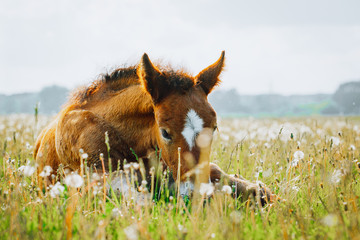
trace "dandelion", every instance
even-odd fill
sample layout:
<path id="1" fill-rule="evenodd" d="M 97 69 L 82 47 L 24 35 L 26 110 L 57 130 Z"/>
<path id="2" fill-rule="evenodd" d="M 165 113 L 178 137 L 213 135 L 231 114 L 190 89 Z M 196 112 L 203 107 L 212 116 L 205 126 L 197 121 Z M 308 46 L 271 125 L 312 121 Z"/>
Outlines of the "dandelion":
<path id="1" fill-rule="evenodd" d="M 334 146 L 338 146 L 340 143 L 340 139 L 337 137 L 332 136 L 330 139 L 332 142 Z"/>
<path id="2" fill-rule="evenodd" d="M 238 224 L 239 224 L 242 218 L 242 216 L 240 212 L 238 211 L 234 211 L 230 213 L 230 219 L 231 219 L 233 223 Z"/>
<path id="3" fill-rule="evenodd" d="M 265 149 L 266 148 L 270 148 L 271 146 L 271 144 L 267 142 L 264 144 Z"/>
<path id="4" fill-rule="evenodd" d="M 100 179 L 100 178 L 99 174 L 95 173 L 93 173 L 91 179 L 94 181 L 99 181 Z"/>
<path id="5" fill-rule="evenodd" d="M 263 172 L 263 177 L 266 178 L 273 176 L 272 175 L 272 170 L 270 167 L 269 169 Z"/>
<path id="6" fill-rule="evenodd" d="M 51 197 L 54 198 L 57 196 L 62 194 L 65 188 L 64 186 L 59 183 L 61 182 L 57 182 L 54 186 L 50 185 L 51 188 L 49 192 Z"/>
<path id="7" fill-rule="evenodd" d="M 300 160 L 304 158 L 304 153 L 301 151 L 299 150 L 294 153 L 294 158 Z"/>
<path id="8" fill-rule="evenodd" d="M 230 195 L 232 192 L 232 190 L 230 186 L 226 185 L 223 186 L 221 191 L 228 195 Z"/>
<path id="9" fill-rule="evenodd" d="M 342 170 L 337 169 L 339 170 L 334 170 L 334 171 L 331 177 L 331 182 L 335 184 L 335 185 L 339 183 L 340 183 L 341 179 L 343 175 L 344 174 L 340 171 Z"/>
<path id="10" fill-rule="evenodd" d="M 336 215 L 334 214 L 330 214 L 326 216 L 322 219 L 322 223 L 327 226 L 332 227 L 336 225 L 337 225 L 338 221 L 338 219 Z"/>
<path id="11" fill-rule="evenodd" d="M 139 237 L 137 226 L 134 224 L 132 225 L 131 225 L 124 229 L 124 232 L 126 236 L 129 240 L 137 240 Z"/>
<path id="12" fill-rule="evenodd" d="M 28 165 L 25 166 L 23 165 L 19 167 L 18 170 L 19 171 L 23 173 L 24 175 L 25 176 L 30 177 L 35 171 L 35 167 Z"/>
<path id="13" fill-rule="evenodd" d="M 214 190 L 214 186 L 210 183 L 201 183 L 199 192 L 200 192 L 201 195 L 211 196 L 212 195 Z"/>
<path id="14" fill-rule="evenodd" d="M 83 178 L 79 175 L 76 173 L 72 173 L 74 174 L 71 174 L 65 177 L 65 184 L 71 187 L 77 188 L 82 186 L 84 182 Z"/>
<path id="15" fill-rule="evenodd" d="M 133 166 L 134 170 L 138 170 L 140 166 L 139 165 L 138 163 L 132 163 L 132 168 Z"/>
<path id="16" fill-rule="evenodd" d="M 292 160 L 291 165 L 292 167 L 296 167 L 298 165 L 299 161 L 300 160 L 296 158 Z"/>
<path id="17" fill-rule="evenodd" d="M 298 192 L 299 191 L 299 187 L 295 186 L 293 186 L 292 189 L 293 190 L 296 192 Z"/>
<path id="18" fill-rule="evenodd" d="M 187 230 L 183 225 L 179 224 L 178 223 L 178 228 L 180 232 L 182 232 L 186 233 L 187 231 Z"/>
<path id="19" fill-rule="evenodd" d="M 50 176 L 51 173 L 53 169 L 49 166 L 45 166 L 43 169 L 43 171 L 38 175 L 44 178 L 45 177 Z"/>
<path id="20" fill-rule="evenodd" d="M 112 210 L 112 217 L 117 218 L 119 216 L 123 217 L 121 216 L 123 216 L 120 210 L 121 209 L 115 208 Z"/>
<path id="21" fill-rule="evenodd" d="M 127 175 L 128 174 L 130 170 L 131 164 L 125 164 L 124 167 L 124 171 Z"/>

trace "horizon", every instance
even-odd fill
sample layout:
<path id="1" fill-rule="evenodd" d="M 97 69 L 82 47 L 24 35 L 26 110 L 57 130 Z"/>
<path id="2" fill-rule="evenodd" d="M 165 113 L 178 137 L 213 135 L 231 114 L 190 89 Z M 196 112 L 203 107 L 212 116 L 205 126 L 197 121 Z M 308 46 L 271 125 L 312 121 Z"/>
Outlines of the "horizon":
<path id="1" fill-rule="evenodd" d="M 270 95 L 277 95 L 287 97 L 295 96 L 326 95 L 333 95 L 340 86 L 342 84 L 360 82 L 360 80 L 356 81 L 350 81 L 342 83 L 341 83 L 335 91 L 330 93 L 323 92 L 311 93 L 288 94 L 286 94 L 273 92 L 271 93 L 243 93 L 239 92 L 237 88 L 231 88 L 223 89 L 219 86 L 215 86 L 214 90 L 210 93 L 219 92 L 234 91 L 241 96 L 249 96 Z M 83 86 L 87 86 L 86 84 L 84 85 L 80 85 L 76 87 L 72 88 L 68 88 L 65 86 L 60 85 L 56 84 L 52 84 L 52 85 L 45 86 L 38 90 L 34 91 L 28 91 L 11 93 L 9 94 L 0 92 L 0 95 L 3 95 L 9 97 L 9 96 L 25 94 L 35 94 L 40 92 L 47 88 L 55 87 L 64 88 L 68 91 L 69 94 L 73 91 Z"/>

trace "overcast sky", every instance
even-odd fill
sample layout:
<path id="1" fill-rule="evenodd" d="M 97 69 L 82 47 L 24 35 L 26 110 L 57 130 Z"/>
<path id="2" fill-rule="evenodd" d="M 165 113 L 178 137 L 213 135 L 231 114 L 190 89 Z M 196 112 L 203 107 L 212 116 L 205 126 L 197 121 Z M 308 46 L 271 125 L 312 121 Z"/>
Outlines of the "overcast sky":
<path id="1" fill-rule="evenodd" d="M 8 94 L 29 91 L 39 91 L 42 87 L 56 84 L 71 88 L 87 83 L 95 79 L 97 75 L 124 63 L 133 64 L 138 62 L 142 54 L 146 52 L 152 60 L 161 59 L 175 66 L 185 67 L 191 74 L 196 74 L 219 57 L 221 50 L 226 50 L 226 70 L 223 74 L 220 89 L 236 88 L 241 94 L 274 93 L 286 94 L 333 93 L 342 82 L 360 79 L 360 0 L 301 0 L 297 1 L 283 0 L 251 0 L 246 1 L 206 0 L 199 1 L 189 0 L 165 1 L 133 0 L 103 1 L 83 0 L 40 1 L 22 0 L 0 0 L 0 93 Z"/>

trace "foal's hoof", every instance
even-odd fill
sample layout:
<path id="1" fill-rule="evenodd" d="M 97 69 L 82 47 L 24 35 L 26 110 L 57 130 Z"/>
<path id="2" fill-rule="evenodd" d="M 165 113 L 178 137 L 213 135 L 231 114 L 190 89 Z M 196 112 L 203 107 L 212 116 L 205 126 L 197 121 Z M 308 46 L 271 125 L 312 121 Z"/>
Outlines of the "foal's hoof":
<path id="1" fill-rule="evenodd" d="M 252 185 L 247 187 L 247 188 L 249 192 L 249 196 L 255 197 L 256 202 L 259 196 L 259 200 L 262 206 L 264 206 L 269 203 L 276 201 L 276 195 L 272 194 L 272 193 L 269 188 L 268 188 L 262 183 L 260 182 L 256 184 L 250 184 Z"/>

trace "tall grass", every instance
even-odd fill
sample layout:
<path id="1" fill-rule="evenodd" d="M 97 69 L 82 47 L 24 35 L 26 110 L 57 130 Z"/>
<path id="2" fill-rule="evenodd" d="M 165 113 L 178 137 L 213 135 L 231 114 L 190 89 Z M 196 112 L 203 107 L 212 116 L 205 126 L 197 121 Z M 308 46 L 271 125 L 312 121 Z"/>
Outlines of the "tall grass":
<path id="1" fill-rule="evenodd" d="M 205 198 L 200 205 L 193 205 L 191 200 L 170 196 L 170 192 L 165 183 L 167 175 L 159 184 L 152 181 L 152 185 L 160 186 L 161 195 L 148 190 L 139 183 L 137 191 L 129 191 L 130 197 L 123 197 L 110 190 L 110 193 L 104 192 L 104 181 L 109 182 L 115 175 L 94 174 L 94 169 L 86 167 L 86 157 L 80 174 L 85 182 L 77 188 L 65 183 L 65 176 L 71 175 L 61 168 L 51 178 L 53 186 L 45 187 L 36 172 L 30 173 L 36 167 L 32 154 L 35 133 L 50 120 L 42 116 L 15 116 L 0 116 L 0 239 L 7 239 L 132 239 L 311 239 L 347 239 L 360 237 L 360 199 L 360 166 L 358 160 L 360 151 L 360 118 L 324 118 L 276 119 L 227 119 L 219 122 L 219 131 L 213 143 L 211 159 L 229 173 L 242 175 L 246 179 L 263 182 L 282 199 L 264 207 L 248 202 L 242 202 L 233 198 L 220 190 L 209 199 Z M 135 181 L 131 174 L 136 166 L 130 164 L 126 173 L 130 176 L 130 181 Z M 57 181 L 60 195 L 54 191 Z"/>

